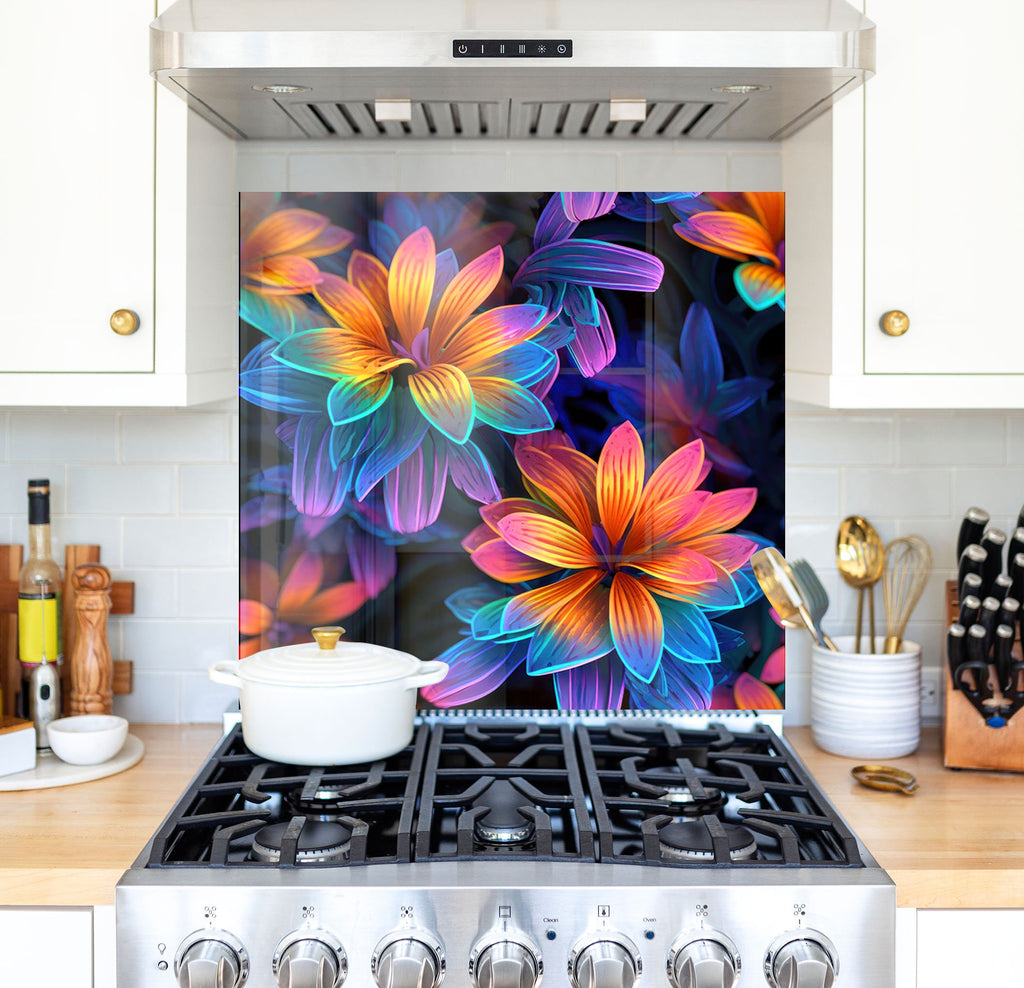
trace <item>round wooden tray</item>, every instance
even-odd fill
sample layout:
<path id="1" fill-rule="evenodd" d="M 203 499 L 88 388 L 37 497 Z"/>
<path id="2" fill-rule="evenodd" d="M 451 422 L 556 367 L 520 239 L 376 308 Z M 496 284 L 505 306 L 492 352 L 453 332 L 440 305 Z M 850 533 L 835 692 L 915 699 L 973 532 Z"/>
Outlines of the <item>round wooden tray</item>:
<path id="1" fill-rule="evenodd" d="M 118 754 L 105 762 L 93 765 L 74 765 L 64 762 L 51 752 L 38 753 L 35 768 L 18 773 L 0 777 L 0 792 L 49 788 L 91 781 L 113 775 L 131 767 L 141 760 L 145 749 L 142 741 L 130 733 Z"/>

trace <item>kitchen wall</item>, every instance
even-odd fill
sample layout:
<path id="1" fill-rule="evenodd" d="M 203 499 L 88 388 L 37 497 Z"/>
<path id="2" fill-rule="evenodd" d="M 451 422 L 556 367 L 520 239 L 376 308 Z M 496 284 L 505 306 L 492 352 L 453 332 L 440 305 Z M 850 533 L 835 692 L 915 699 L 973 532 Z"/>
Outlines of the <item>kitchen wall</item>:
<path id="1" fill-rule="evenodd" d="M 25 481 L 32 476 L 49 476 L 53 484 L 54 534 L 59 560 L 66 542 L 97 542 L 115 578 L 136 581 L 136 613 L 109 619 L 113 657 L 135 662 L 134 693 L 115 699 L 115 710 L 136 721 L 168 722 L 216 721 L 234 693 L 207 681 L 206 665 L 235 654 L 237 619 L 237 412 L 233 403 L 222 407 L 177 411 L 30 410 L 0 412 L 0 541 L 25 542 Z M 852 631 L 856 595 L 839 581 L 832 558 L 836 527 L 843 516 L 859 512 L 874 521 L 885 539 L 915 531 L 929 538 L 940 566 L 910 628 L 910 637 L 923 643 L 925 665 L 938 668 L 944 620 L 942 583 L 952 572 L 954 535 L 964 509 L 973 503 L 989 508 L 997 525 L 1009 527 L 1024 498 L 1024 413 L 830 412 L 792 404 L 787 423 L 787 552 L 819 567 L 834 604 L 825 623 L 832 634 Z M 779 188 L 781 171 L 777 146 L 758 144 L 644 145 L 598 142 L 462 146 L 457 157 L 442 143 L 339 148 L 335 143 L 280 144 L 254 142 L 238 146 L 238 188 L 245 191 L 438 189 Z M 788 722 L 807 723 L 809 686 L 807 636 L 793 634 L 789 646 Z"/>

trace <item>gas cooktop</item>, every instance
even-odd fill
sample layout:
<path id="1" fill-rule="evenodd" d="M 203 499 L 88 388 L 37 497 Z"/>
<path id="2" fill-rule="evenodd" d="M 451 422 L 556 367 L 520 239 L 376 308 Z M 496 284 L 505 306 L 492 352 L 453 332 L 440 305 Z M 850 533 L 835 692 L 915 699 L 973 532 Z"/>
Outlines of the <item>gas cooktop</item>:
<path id="1" fill-rule="evenodd" d="M 225 736 L 117 888 L 118 985 L 160 988 L 437 988 L 442 984 L 488 988 L 600 988 L 633 988 L 639 982 L 683 988 L 733 988 L 745 966 L 743 985 L 829 988 L 840 972 L 847 988 L 893 988 L 895 886 L 847 826 L 781 736 L 753 715 L 664 717 L 449 716 L 419 724 L 407 749 L 373 764 L 308 768 L 268 762 L 247 750 L 238 726 Z"/>
<path id="2" fill-rule="evenodd" d="M 331 867 L 403 862 L 533 859 L 636 864 L 652 866 L 864 866 L 857 841 L 806 771 L 767 725 L 738 735 L 719 722 L 702 729 L 678 728 L 669 723 L 553 724 L 471 721 L 419 726 L 411 744 L 395 756 L 370 764 L 309 769 L 271 763 L 248 751 L 237 725 L 224 739 L 155 836 L 145 867 Z"/>

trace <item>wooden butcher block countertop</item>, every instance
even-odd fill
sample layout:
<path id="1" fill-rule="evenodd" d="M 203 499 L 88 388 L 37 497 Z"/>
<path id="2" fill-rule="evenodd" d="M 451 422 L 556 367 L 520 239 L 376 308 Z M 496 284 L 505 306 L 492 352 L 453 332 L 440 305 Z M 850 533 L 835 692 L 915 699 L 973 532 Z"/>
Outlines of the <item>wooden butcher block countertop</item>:
<path id="1" fill-rule="evenodd" d="M 920 749 L 912 756 L 887 762 L 915 774 L 922 788 L 915 796 L 870 790 L 853 780 L 849 773 L 858 760 L 829 756 L 814 745 L 809 728 L 789 728 L 785 734 L 844 817 L 897 884 L 899 906 L 923 908 L 1024 908 L 1024 775 L 943 769 L 937 729 L 925 729 Z M 61 788 L 0 793 L 0 905 L 112 905 L 115 884 L 143 848 L 221 735 L 217 725 L 179 726 L 132 726 L 130 730 L 146 744 L 142 763 L 113 777 Z"/>

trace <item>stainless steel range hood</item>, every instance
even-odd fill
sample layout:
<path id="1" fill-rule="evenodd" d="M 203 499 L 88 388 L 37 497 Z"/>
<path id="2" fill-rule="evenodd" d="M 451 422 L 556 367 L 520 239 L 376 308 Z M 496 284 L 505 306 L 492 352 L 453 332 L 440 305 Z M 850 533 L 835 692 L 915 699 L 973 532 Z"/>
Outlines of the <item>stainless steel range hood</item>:
<path id="1" fill-rule="evenodd" d="M 151 72 L 221 130 L 237 139 L 593 138 L 778 140 L 799 129 L 874 74 L 874 24 L 842 0 L 355 0 L 179 0 L 151 25 Z"/>

